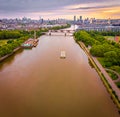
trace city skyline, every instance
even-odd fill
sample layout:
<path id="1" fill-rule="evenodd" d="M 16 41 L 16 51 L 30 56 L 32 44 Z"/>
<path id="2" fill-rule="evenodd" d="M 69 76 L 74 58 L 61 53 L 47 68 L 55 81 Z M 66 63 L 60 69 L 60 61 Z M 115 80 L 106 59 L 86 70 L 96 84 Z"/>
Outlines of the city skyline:
<path id="1" fill-rule="evenodd" d="M 35 0 L 37 1 L 29 0 L 20 0 L 22 1 L 16 0 L 0 0 L 0 18 L 17 18 L 28 17 L 34 19 L 39 19 L 40 16 L 45 19 L 55 19 L 60 18 L 73 19 L 73 17 L 74 15 L 78 17 L 82 14 L 83 18 L 92 17 L 103 19 L 111 18 L 112 19 L 119 19 L 120 17 L 120 5 L 119 0 L 105 0 L 107 1 L 101 0 L 102 1 L 96 0 L 90 0 L 92 1 L 86 0 L 66 0 L 62 1 L 56 0 L 49 1 L 51 0 L 44 0 L 44 2 L 41 0 Z"/>

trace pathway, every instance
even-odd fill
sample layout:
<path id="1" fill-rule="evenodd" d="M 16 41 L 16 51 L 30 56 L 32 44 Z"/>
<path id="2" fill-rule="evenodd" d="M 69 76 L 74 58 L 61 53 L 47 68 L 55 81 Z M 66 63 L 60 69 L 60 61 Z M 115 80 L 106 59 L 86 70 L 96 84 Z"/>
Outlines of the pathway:
<path id="1" fill-rule="evenodd" d="M 105 68 L 107 71 L 110 71 L 116 74 L 118 77 L 116 80 L 113 81 L 116 82 L 120 81 L 120 77 L 119 73 L 118 73 L 115 71 L 111 69 Z"/>
<path id="2" fill-rule="evenodd" d="M 120 91 L 118 87 L 116 85 L 108 74 L 102 66 L 98 61 L 96 57 L 93 57 L 93 59 L 101 71 L 102 72 L 109 83 L 114 91 L 115 91 L 120 101 Z"/>

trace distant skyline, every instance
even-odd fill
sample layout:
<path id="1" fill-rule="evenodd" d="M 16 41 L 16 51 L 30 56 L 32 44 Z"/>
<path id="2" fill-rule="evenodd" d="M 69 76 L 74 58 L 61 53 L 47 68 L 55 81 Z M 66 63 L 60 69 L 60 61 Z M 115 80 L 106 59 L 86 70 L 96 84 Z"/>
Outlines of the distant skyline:
<path id="1" fill-rule="evenodd" d="M 87 18 L 87 17 L 104 19 L 108 18 L 115 19 L 120 19 L 120 0 L 62 0 L 64 1 L 56 0 L 0 0 L 0 18 L 17 18 L 28 17 L 34 19 L 39 19 L 39 17 L 46 19 L 53 19 L 60 18 L 73 19 L 73 16 L 76 15 L 77 17 L 82 16 L 84 17 L 82 18 Z"/>

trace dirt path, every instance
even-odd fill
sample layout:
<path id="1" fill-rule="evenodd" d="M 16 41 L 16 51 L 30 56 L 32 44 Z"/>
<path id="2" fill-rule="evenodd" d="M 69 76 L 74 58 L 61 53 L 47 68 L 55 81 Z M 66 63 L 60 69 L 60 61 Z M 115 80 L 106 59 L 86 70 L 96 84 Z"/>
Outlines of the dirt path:
<path id="1" fill-rule="evenodd" d="M 119 77 L 115 80 L 112 81 L 116 82 L 120 81 L 120 77 L 119 73 L 118 73 L 115 71 L 111 69 L 105 68 L 105 69 L 114 73 Z"/>

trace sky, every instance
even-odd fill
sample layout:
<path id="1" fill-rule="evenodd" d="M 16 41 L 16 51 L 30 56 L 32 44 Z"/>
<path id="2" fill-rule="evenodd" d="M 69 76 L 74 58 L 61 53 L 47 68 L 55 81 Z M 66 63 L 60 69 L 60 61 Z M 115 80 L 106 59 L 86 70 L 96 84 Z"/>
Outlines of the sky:
<path id="1" fill-rule="evenodd" d="M 120 19 L 120 0 L 0 0 L 0 18 L 21 18 L 26 17 L 34 19 L 39 19 L 40 17 L 44 19 L 53 19 L 62 18 L 69 19 L 73 19 L 73 18 L 75 14 L 79 19 L 79 16 L 83 16 L 83 18 L 88 18 L 86 17 L 92 18 L 109 19 L 107 18 L 116 19 Z"/>

